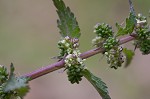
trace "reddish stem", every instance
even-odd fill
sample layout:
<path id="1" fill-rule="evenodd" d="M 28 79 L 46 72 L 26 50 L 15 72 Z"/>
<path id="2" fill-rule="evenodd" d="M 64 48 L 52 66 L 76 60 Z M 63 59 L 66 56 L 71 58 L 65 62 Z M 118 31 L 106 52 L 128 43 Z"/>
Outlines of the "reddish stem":
<path id="1" fill-rule="evenodd" d="M 29 77 L 31 81 L 32 80 L 35 79 L 39 77 L 54 71 L 64 67 L 65 63 L 64 60 L 60 60 L 62 61 L 59 61 L 55 63 L 49 65 L 41 68 L 30 73 L 23 75 L 25 77 Z M 85 59 L 95 55 L 99 53 L 101 53 L 105 50 L 101 48 L 96 48 L 91 50 L 90 50 L 81 54 L 80 57 L 83 59 Z M 119 43 L 120 45 L 128 42 L 134 40 L 134 37 L 132 36 L 126 36 L 128 37 L 121 38 Z"/>

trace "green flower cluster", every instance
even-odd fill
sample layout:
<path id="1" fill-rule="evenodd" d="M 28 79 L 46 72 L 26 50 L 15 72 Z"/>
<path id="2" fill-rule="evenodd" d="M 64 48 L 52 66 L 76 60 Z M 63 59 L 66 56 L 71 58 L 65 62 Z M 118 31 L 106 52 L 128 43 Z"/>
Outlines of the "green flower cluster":
<path id="1" fill-rule="evenodd" d="M 142 14 L 138 14 L 137 19 L 137 25 L 135 30 L 137 34 L 137 37 L 134 44 L 139 48 L 143 55 L 146 55 L 150 53 L 150 32 L 148 24 L 147 26 L 147 21 L 146 17 L 141 15 Z"/>
<path id="2" fill-rule="evenodd" d="M 110 37 L 103 43 L 103 47 L 105 50 L 104 56 L 105 54 L 107 61 L 108 64 L 110 64 L 110 67 L 116 69 L 119 67 L 121 67 L 123 62 L 124 62 L 125 59 L 122 53 L 123 49 L 120 45 L 119 47 L 119 40 L 114 37 Z"/>
<path id="3" fill-rule="evenodd" d="M 78 85 L 79 81 L 83 80 L 82 79 L 83 75 L 82 74 L 83 69 L 84 71 L 84 66 L 85 68 L 83 61 L 85 60 L 83 60 L 79 57 L 80 53 L 79 50 L 74 50 L 73 53 L 66 56 L 65 63 L 67 71 L 68 79 L 73 85 L 73 83 L 77 83 Z"/>
<path id="4" fill-rule="evenodd" d="M 103 44 L 103 48 L 106 50 L 104 51 L 108 51 L 117 46 L 119 46 L 118 42 L 119 44 L 119 40 L 114 37 L 110 37 L 107 39 L 106 40 Z"/>
<path id="5" fill-rule="evenodd" d="M 7 96 L 6 95 L 3 90 L 4 85 L 7 80 L 8 80 L 8 76 L 7 69 L 2 65 L 0 65 L 0 99 L 3 97 Z"/>
<path id="6" fill-rule="evenodd" d="M 110 64 L 110 67 L 116 69 L 119 67 L 121 67 L 122 63 L 124 62 L 124 58 L 123 58 L 124 56 L 122 54 L 122 47 L 119 46 L 119 40 L 115 37 L 112 29 L 111 26 L 107 25 L 109 24 L 101 23 L 103 24 L 98 23 L 94 28 L 94 33 L 96 33 L 96 37 L 92 40 L 92 43 L 97 47 L 105 48 L 103 49 L 105 50 L 104 55 L 105 55 L 107 59 L 107 63 Z"/>
<path id="7" fill-rule="evenodd" d="M 121 47 L 116 47 L 114 48 L 109 51 L 104 53 L 104 55 L 105 55 L 107 59 L 107 63 L 110 64 L 110 67 L 116 69 L 119 67 L 121 67 L 123 62 L 124 62 L 125 58 L 122 53 L 123 48 Z"/>
<path id="8" fill-rule="evenodd" d="M 143 25 L 147 25 L 148 24 L 147 21 L 147 17 L 146 17 L 139 13 L 136 17 L 137 24 Z"/>
<path id="9" fill-rule="evenodd" d="M 22 99 L 18 96 L 16 95 L 18 94 L 14 91 L 4 92 L 4 88 L 6 83 L 8 80 L 8 76 L 7 69 L 4 67 L 6 66 L 0 65 L 0 99 Z M 18 98 L 15 97 L 17 96 Z"/>
<path id="10" fill-rule="evenodd" d="M 67 36 L 68 37 L 66 37 L 60 41 L 58 43 L 58 48 L 60 49 L 60 53 L 59 58 L 61 58 L 68 54 L 72 53 L 75 48 L 76 50 L 79 46 L 78 40 L 79 42 L 79 40 L 75 38 L 71 38 Z"/>
<path id="11" fill-rule="evenodd" d="M 108 38 L 113 36 L 113 34 L 112 27 L 105 23 L 99 24 L 101 23 L 97 23 L 94 27 L 94 33 L 96 33 L 96 37 L 92 40 L 92 44 L 97 47 L 102 47 L 104 41 Z"/>
<path id="12" fill-rule="evenodd" d="M 17 95 L 17 92 L 13 91 L 7 92 L 6 94 L 3 90 L 3 86 L 5 86 L 3 85 L 1 86 L 0 87 L 0 99 L 23 99 L 21 97 Z"/>
<path id="13" fill-rule="evenodd" d="M 4 84 L 2 83 L 6 82 L 7 78 L 8 80 L 8 76 L 7 69 L 2 65 L 0 65 L 0 84 Z"/>
<path id="14" fill-rule="evenodd" d="M 68 76 L 68 80 L 73 84 L 73 83 L 77 83 L 78 85 L 79 81 L 81 81 L 83 76 L 82 73 L 83 69 L 84 71 L 84 67 L 85 67 L 83 62 L 84 60 L 80 58 L 80 54 L 81 54 L 79 50 L 78 51 L 79 44 L 78 42 L 79 40 L 75 38 L 71 38 L 67 36 L 68 37 L 66 37 L 62 40 L 58 42 L 59 49 L 61 50 L 59 58 L 60 57 L 64 57 L 65 55 L 65 59 L 64 62 L 65 60 L 66 71 Z"/>
<path id="15" fill-rule="evenodd" d="M 140 46 L 140 50 L 143 52 L 141 53 L 145 55 L 150 54 L 150 38 L 149 40 L 145 40 L 142 42 L 141 42 Z"/>
<path id="16" fill-rule="evenodd" d="M 94 33 L 96 33 L 98 37 L 107 38 L 113 35 L 112 27 L 105 23 L 99 24 L 101 23 L 97 23 L 94 28 Z"/>

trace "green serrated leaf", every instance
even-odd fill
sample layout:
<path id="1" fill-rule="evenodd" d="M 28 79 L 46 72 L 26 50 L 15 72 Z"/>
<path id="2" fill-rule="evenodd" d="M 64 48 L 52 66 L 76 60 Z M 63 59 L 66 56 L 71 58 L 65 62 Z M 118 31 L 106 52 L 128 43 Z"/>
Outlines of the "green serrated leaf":
<path id="1" fill-rule="evenodd" d="M 136 17 L 135 13 L 132 2 L 130 1 L 132 0 L 129 0 L 130 9 L 130 13 L 128 18 L 126 18 L 126 23 L 125 27 L 120 27 L 122 26 L 117 23 L 116 24 L 117 30 L 118 28 L 117 36 L 123 35 L 130 34 L 132 33 L 136 24 Z"/>
<path id="2" fill-rule="evenodd" d="M 81 34 L 80 31 L 80 27 L 79 29 L 78 22 L 77 23 L 76 19 L 74 15 L 70 10 L 70 8 L 65 6 L 64 2 L 61 0 L 53 0 L 54 4 L 57 9 L 57 13 L 59 17 L 59 19 L 57 21 L 58 27 L 60 30 L 60 34 L 64 37 L 68 36 L 74 38 L 79 38 Z"/>
<path id="3" fill-rule="evenodd" d="M 132 1 L 130 0 L 129 0 L 130 10 L 130 14 L 128 19 L 126 19 L 126 30 L 129 34 L 132 33 L 136 24 L 136 16 L 135 12 Z"/>
<path id="4" fill-rule="evenodd" d="M 111 99 L 108 92 L 106 84 L 99 78 L 92 74 L 89 70 L 85 69 L 83 72 L 84 77 L 93 85 L 98 92 L 102 98 L 103 99 Z"/>
<path id="5" fill-rule="evenodd" d="M 117 35 L 118 36 L 127 34 L 127 33 L 123 27 L 121 27 L 121 25 L 117 23 L 116 22 L 116 26 L 118 30 Z"/>
<path id="6" fill-rule="evenodd" d="M 134 52 L 131 50 L 126 49 L 128 48 L 124 48 L 123 51 L 126 57 L 125 67 L 128 67 L 132 60 L 134 55 Z"/>
<path id="7" fill-rule="evenodd" d="M 120 27 L 122 26 L 117 23 L 116 24 L 117 30 L 118 28 L 117 36 L 126 35 L 127 34 L 131 34 L 133 32 L 136 22 L 136 18 L 137 17 L 133 16 L 134 15 L 130 13 L 130 14 L 129 18 L 126 18 L 126 26 L 124 27 Z"/>
<path id="8" fill-rule="evenodd" d="M 129 18 L 126 19 L 126 26 L 125 31 L 126 29 L 127 33 L 130 33 L 128 34 L 132 33 L 136 23 L 136 16 L 134 14 L 130 12 L 130 14 Z"/>
<path id="9" fill-rule="evenodd" d="M 28 83 L 28 78 L 24 77 L 15 77 L 14 71 L 14 67 L 12 63 L 11 62 L 10 73 L 8 80 L 4 85 L 3 90 L 5 93 L 9 93 L 12 92 L 12 95 L 9 95 L 10 97 L 13 96 L 14 91 L 17 95 L 17 98 L 18 96 L 21 97 L 25 96 L 28 91 L 29 91 L 29 87 L 27 83 Z"/>

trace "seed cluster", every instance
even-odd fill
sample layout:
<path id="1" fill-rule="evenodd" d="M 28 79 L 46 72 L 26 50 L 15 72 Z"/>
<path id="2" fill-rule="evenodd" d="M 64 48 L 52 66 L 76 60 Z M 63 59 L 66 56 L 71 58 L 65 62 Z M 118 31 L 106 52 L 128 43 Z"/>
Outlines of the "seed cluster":
<path id="1" fill-rule="evenodd" d="M 65 60 L 66 71 L 68 76 L 68 80 L 73 84 L 73 83 L 77 83 L 78 85 L 79 81 L 81 81 L 83 76 L 82 73 L 83 69 L 84 71 L 84 67 L 85 67 L 83 62 L 84 60 L 80 58 L 80 54 L 81 54 L 78 48 L 79 46 L 78 40 L 79 42 L 79 40 L 75 38 L 71 38 L 67 36 L 68 37 L 66 37 L 62 40 L 58 42 L 58 45 L 61 51 L 60 53 L 60 57 L 62 57 L 66 56 L 64 62 Z"/>

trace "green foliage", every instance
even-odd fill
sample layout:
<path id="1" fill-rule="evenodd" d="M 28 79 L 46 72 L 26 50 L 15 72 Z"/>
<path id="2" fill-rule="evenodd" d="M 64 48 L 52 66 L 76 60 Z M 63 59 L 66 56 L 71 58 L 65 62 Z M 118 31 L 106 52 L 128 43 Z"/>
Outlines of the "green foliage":
<path id="1" fill-rule="evenodd" d="M 92 74 L 89 70 L 85 69 L 83 72 L 84 77 L 93 85 L 100 95 L 101 95 L 102 99 L 111 99 L 108 92 L 106 84 L 99 78 Z"/>
<path id="2" fill-rule="evenodd" d="M 82 76 L 83 76 L 81 73 L 84 68 L 84 65 L 82 61 L 83 61 L 79 56 L 80 53 L 78 49 L 79 45 L 78 42 L 79 40 L 75 38 L 79 38 L 81 34 L 80 33 L 80 29 L 77 22 L 75 17 L 73 13 L 71 12 L 69 7 L 66 7 L 63 1 L 61 0 L 53 0 L 54 4 L 57 9 L 58 17 L 59 15 L 59 20 L 57 20 L 58 26 L 59 30 L 60 28 L 60 33 L 64 38 L 64 39 L 58 42 L 58 46 L 60 50 L 60 56 L 59 54 L 58 58 L 61 59 L 65 56 L 66 56 L 65 61 L 66 71 L 67 69 L 68 80 L 72 83 L 78 83 L 82 80 Z"/>
<path id="3" fill-rule="evenodd" d="M 61 0 L 53 0 L 54 4 L 57 9 L 58 17 L 59 15 L 59 20 L 57 20 L 58 27 L 60 30 L 60 34 L 64 37 L 68 36 L 74 38 L 79 38 L 81 34 L 80 31 L 80 27 L 79 29 L 78 22 L 77 23 L 76 19 L 74 15 L 70 10 L 70 8 L 65 6 L 64 2 Z"/>
<path id="4" fill-rule="evenodd" d="M 8 75 L 7 70 L 4 66 L 0 65 L 0 85 L 4 83 L 8 78 Z"/>
<path id="5" fill-rule="evenodd" d="M 120 27 L 122 26 L 117 23 L 116 24 L 117 30 L 118 28 L 117 36 L 126 35 L 127 34 L 131 34 L 133 31 L 136 24 L 136 16 L 134 16 L 134 14 L 130 12 L 129 18 L 126 18 L 126 26 L 124 27 Z"/>
<path id="6" fill-rule="evenodd" d="M 0 99 L 20 99 L 24 97 L 29 90 L 29 88 L 27 84 L 28 82 L 28 78 L 22 77 L 15 77 L 14 71 L 14 67 L 12 63 L 11 62 L 10 73 L 8 79 L 3 82 L 0 87 Z"/>
<path id="7" fill-rule="evenodd" d="M 58 42 L 58 46 L 60 50 L 60 56 L 59 54 L 58 58 L 61 59 L 65 56 L 68 56 L 65 58 L 65 62 L 68 78 L 68 80 L 72 83 L 79 83 L 82 79 L 81 71 L 84 69 L 84 65 L 81 58 L 79 58 L 79 55 L 80 53 L 78 49 L 79 44 L 78 43 L 79 40 L 75 38 L 79 38 L 80 36 L 80 29 L 77 22 L 75 17 L 73 13 L 71 12 L 69 7 L 66 7 L 63 1 L 61 0 L 53 0 L 54 4 L 57 9 L 58 17 L 59 15 L 59 20 L 57 20 L 58 26 L 59 30 L 60 28 L 60 34 L 65 38 Z"/>
<path id="8" fill-rule="evenodd" d="M 115 35 L 112 31 L 112 28 L 107 24 L 103 23 L 101 24 L 99 23 L 95 26 L 94 31 L 96 33 L 96 37 L 92 40 L 93 45 L 97 47 L 104 48 L 105 52 L 103 53 L 106 57 L 107 59 L 107 63 L 110 64 L 110 67 L 116 69 L 121 66 L 125 59 L 124 58 L 123 53 L 122 55 L 122 50 L 120 50 L 119 41 L 117 38 L 118 36 L 129 35 L 134 35 L 136 39 L 134 44 L 136 45 L 136 48 L 139 48 L 143 55 L 146 55 L 150 53 L 150 32 L 149 27 L 147 24 L 147 18 L 141 14 L 138 14 L 138 16 L 135 15 L 135 12 L 131 0 L 129 0 L 130 9 L 130 13 L 128 18 L 126 18 L 125 25 L 125 27 L 123 27 L 117 23 L 116 24 L 116 28 L 117 26 L 118 30 Z M 127 67 L 130 63 L 134 54 L 134 53 L 126 49 L 124 49 L 124 52 L 126 56 L 126 61 L 125 66 Z M 133 32 L 134 30 L 134 34 Z"/>
<path id="9" fill-rule="evenodd" d="M 136 44 L 144 54 L 149 54 L 150 52 L 150 33 L 147 29 L 149 28 L 145 26 L 147 25 L 147 23 L 146 18 L 142 16 L 136 16 L 135 13 L 131 0 L 129 0 L 130 10 L 129 17 L 127 18 L 126 19 L 124 28 L 123 26 L 116 23 L 116 26 L 118 30 L 115 35 L 113 31 L 112 27 L 105 23 L 101 23 L 96 24 L 94 28 L 94 32 L 96 36 L 92 41 L 93 45 L 100 48 L 104 49 L 104 50 L 103 54 L 107 57 L 107 62 L 110 66 L 110 68 L 112 68 L 116 69 L 119 67 L 121 67 L 125 60 L 126 59 L 125 67 L 126 67 L 130 64 L 132 59 L 134 55 L 134 52 L 125 48 L 122 48 L 119 44 L 119 40 L 117 37 L 125 35 L 132 35 L 134 31 L 137 32 L 136 36 Z M 108 93 L 106 84 L 99 78 L 93 75 L 89 70 L 85 69 L 85 67 L 83 63 L 84 60 L 80 58 L 80 51 L 78 50 L 79 44 L 77 39 L 74 38 L 80 38 L 80 30 L 78 24 L 74 15 L 70 10 L 68 6 L 67 8 L 62 0 L 53 0 L 54 4 L 57 9 L 58 17 L 59 15 L 59 20 L 57 21 L 58 25 L 58 27 L 60 30 L 60 34 L 64 37 L 58 44 L 60 51 L 59 59 L 64 59 L 65 63 L 65 68 L 67 72 L 69 82 L 70 81 L 73 85 L 73 83 L 77 83 L 78 85 L 79 81 L 81 81 L 83 76 L 94 86 L 99 93 L 103 99 L 111 99 Z"/>
<path id="10" fill-rule="evenodd" d="M 94 32 L 96 33 L 96 37 L 92 41 L 94 45 L 95 46 L 100 48 L 105 51 L 101 54 L 103 54 L 107 57 L 107 62 L 110 66 L 110 68 L 112 68 L 116 69 L 121 66 L 125 59 L 123 55 L 123 53 L 124 53 L 126 57 L 126 61 L 125 66 L 126 67 L 130 64 L 132 59 L 134 55 L 134 52 L 126 48 L 122 48 L 119 44 L 120 44 L 119 39 L 116 37 L 120 36 L 127 35 L 133 36 L 133 32 L 134 32 L 135 38 L 135 43 L 136 47 L 140 49 L 145 56 L 146 53 L 146 55 L 150 53 L 150 32 L 149 27 L 147 24 L 147 18 L 139 14 L 136 17 L 135 12 L 131 0 L 129 0 L 130 7 L 130 11 L 128 19 L 127 17 L 126 19 L 124 28 L 123 26 L 116 23 L 116 26 L 118 30 L 115 35 L 113 31 L 112 27 L 105 23 L 100 24 L 100 23 L 96 24 L 94 28 Z M 85 69 L 84 61 L 85 60 L 80 57 L 80 50 L 78 49 L 79 45 L 79 38 L 81 34 L 80 31 L 80 27 L 79 29 L 78 23 L 74 15 L 71 11 L 69 7 L 66 7 L 65 3 L 61 0 L 53 0 L 53 2 L 57 10 L 57 12 L 59 19 L 57 20 L 58 28 L 60 29 L 60 33 L 62 37 L 63 37 L 61 41 L 58 42 L 58 48 L 60 49 L 60 53 L 58 57 L 59 60 L 64 60 L 65 64 L 65 69 L 67 73 L 68 77 L 68 79 L 72 84 L 76 83 L 79 84 L 80 80 L 81 82 L 83 76 L 93 85 L 103 99 L 111 99 L 108 92 L 106 84 L 99 78 L 92 74 L 89 70 Z M 26 94 L 29 90 L 29 88 L 28 84 L 29 78 L 25 77 L 17 77 L 14 73 L 14 67 L 11 63 L 10 72 L 11 73 L 7 73 L 7 69 L 4 66 L 0 65 L 0 99 L 22 99 Z"/>
<path id="11" fill-rule="evenodd" d="M 124 48 L 123 51 L 124 55 L 125 53 L 126 58 L 125 67 L 128 67 L 132 60 L 134 55 L 134 52 L 131 50 L 126 49 L 128 48 Z"/>
<path id="12" fill-rule="evenodd" d="M 130 8 L 130 13 L 128 18 L 126 18 L 126 22 L 125 27 L 120 27 L 122 26 L 117 23 L 116 24 L 117 30 L 118 28 L 117 36 L 126 35 L 127 34 L 131 34 L 133 31 L 136 24 L 136 16 L 134 10 L 133 5 L 131 1 L 132 0 L 129 0 Z"/>

